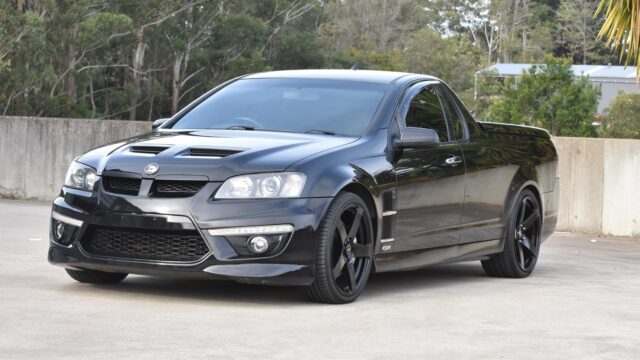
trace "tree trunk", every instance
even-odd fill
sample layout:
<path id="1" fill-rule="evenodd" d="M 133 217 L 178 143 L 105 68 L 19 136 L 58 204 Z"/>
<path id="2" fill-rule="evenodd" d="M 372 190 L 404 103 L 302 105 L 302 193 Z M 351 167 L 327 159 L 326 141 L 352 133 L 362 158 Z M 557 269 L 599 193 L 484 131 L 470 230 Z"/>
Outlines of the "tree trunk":
<path id="1" fill-rule="evenodd" d="M 20 13 L 24 11 L 24 0 L 16 0 L 16 10 L 19 14 Z"/>
<path id="2" fill-rule="evenodd" d="M 582 22 L 583 28 L 582 27 L 583 43 L 583 65 L 586 65 L 587 63 L 586 58 L 587 60 L 587 51 L 586 47 L 587 47 L 586 43 L 587 41 L 586 37 L 587 27 L 586 20 L 583 14 Z"/>
<path id="3" fill-rule="evenodd" d="M 132 55 L 132 68 L 130 74 L 130 84 L 134 94 L 131 96 L 129 108 L 129 120 L 136 120 L 136 115 L 139 97 L 140 97 L 140 75 L 144 60 L 144 56 L 146 48 L 143 37 L 144 29 L 139 29 L 134 32 L 137 42 L 137 43 Z"/>
<path id="4" fill-rule="evenodd" d="M 76 65 L 75 48 L 72 44 L 69 44 L 67 56 L 68 66 L 69 70 L 65 80 L 65 87 L 67 96 L 70 104 L 72 108 L 74 104 L 75 106 L 77 96 L 76 83 L 76 73 L 75 69 Z"/>
<path id="5" fill-rule="evenodd" d="M 171 86 L 172 91 L 171 104 L 171 115 L 177 113 L 179 101 L 180 91 L 180 86 L 182 62 L 184 57 L 181 53 L 180 55 L 176 55 L 174 59 L 172 79 Z"/>

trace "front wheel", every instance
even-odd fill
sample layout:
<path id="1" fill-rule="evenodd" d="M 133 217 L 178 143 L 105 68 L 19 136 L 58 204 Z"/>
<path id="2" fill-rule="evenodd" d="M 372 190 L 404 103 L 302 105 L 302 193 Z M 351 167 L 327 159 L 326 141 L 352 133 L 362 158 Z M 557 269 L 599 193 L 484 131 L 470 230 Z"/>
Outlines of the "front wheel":
<path id="1" fill-rule="evenodd" d="M 342 304 L 354 301 L 364 289 L 370 274 L 372 265 L 373 243 L 373 234 L 371 216 L 365 203 L 360 197 L 352 193 L 340 193 L 333 201 L 321 223 L 318 231 L 319 235 L 316 247 L 316 279 L 306 290 L 307 294 L 313 301 L 325 303 Z"/>
<path id="2" fill-rule="evenodd" d="M 491 276 L 513 278 L 523 278 L 529 276 L 533 271 L 536 265 L 539 254 L 541 242 L 541 212 L 539 203 L 535 195 L 529 190 L 525 190 L 519 194 L 517 199 L 509 221 L 505 238 L 505 244 L 503 252 L 495 255 L 489 259 L 482 261 L 482 265 L 485 272 Z"/>

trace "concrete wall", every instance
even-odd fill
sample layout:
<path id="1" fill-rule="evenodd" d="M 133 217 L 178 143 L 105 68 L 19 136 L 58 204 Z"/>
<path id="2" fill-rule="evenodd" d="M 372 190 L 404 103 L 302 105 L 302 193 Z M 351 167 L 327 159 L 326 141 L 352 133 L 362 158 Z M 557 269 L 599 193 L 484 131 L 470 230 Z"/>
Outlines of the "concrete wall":
<path id="1" fill-rule="evenodd" d="M 559 153 L 560 163 L 560 202 L 558 230 L 603 234 L 640 237 L 640 140 L 610 139 L 567 138 L 553 138 Z"/>
<path id="2" fill-rule="evenodd" d="M 110 142 L 140 134 L 151 130 L 151 124 L 147 122 L 91 120 L 21 117 L 0 117 L 0 198 L 52 200 L 59 191 L 70 162 L 78 155 L 88 150 Z"/>
<path id="3" fill-rule="evenodd" d="M 560 156 L 561 191 L 558 230 L 640 237 L 640 140 L 569 138 L 553 138 Z M 58 193 L 69 164 L 75 156 L 97 146 L 150 131 L 152 124 L 145 122 L 65 119 L 18 117 L 0 117 L 0 198 L 51 200 Z"/>

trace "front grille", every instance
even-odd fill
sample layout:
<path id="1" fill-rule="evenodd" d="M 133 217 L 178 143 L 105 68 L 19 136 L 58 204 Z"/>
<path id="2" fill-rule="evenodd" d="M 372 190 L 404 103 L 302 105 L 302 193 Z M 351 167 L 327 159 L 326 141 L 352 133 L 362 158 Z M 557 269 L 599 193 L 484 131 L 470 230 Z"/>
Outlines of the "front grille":
<path id="1" fill-rule="evenodd" d="M 137 195 L 139 192 L 141 184 L 141 179 L 130 178 L 112 177 L 104 177 L 103 180 L 104 188 L 108 191 L 114 193 L 130 195 Z"/>
<path id="2" fill-rule="evenodd" d="M 165 197 L 182 197 L 194 195 L 196 193 L 206 184 L 206 182 L 200 181 L 178 181 L 158 180 L 154 185 L 155 189 L 154 196 Z"/>
<path id="3" fill-rule="evenodd" d="M 88 235 L 82 241 L 83 248 L 88 252 L 95 255 L 116 258 L 142 260 L 188 262 L 200 260 L 210 251 L 198 231 L 166 231 L 110 228 L 98 227 L 89 231 Z"/>

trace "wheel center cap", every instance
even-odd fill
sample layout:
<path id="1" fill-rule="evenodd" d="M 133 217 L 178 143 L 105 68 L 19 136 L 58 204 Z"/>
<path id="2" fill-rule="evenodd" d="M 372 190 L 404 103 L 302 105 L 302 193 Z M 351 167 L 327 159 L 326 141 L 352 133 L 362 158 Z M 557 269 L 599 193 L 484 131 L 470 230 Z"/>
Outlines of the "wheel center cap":
<path id="1" fill-rule="evenodd" d="M 352 248 L 351 244 L 347 244 L 345 247 L 345 250 L 347 254 L 350 254 L 352 250 Z"/>

